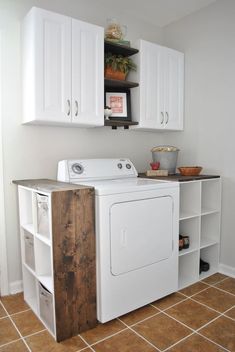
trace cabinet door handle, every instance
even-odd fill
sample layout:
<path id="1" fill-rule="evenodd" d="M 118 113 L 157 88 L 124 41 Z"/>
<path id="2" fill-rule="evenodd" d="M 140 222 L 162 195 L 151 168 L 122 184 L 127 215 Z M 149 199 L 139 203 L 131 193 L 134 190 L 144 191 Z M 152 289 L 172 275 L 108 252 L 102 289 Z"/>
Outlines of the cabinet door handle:
<path id="1" fill-rule="evenodd" d="M 79 101 L 75 100 L 75 115 L 77 118 L 78 114 L 78 102 Z"/>
<path id="2" fill-rule="evenodd" d="M 71 112 L 71 104 L 69 98 L 67 101 L 68 110 L 67 108 L 67 115 L 69 116 Z"/>
<path id="3" fill-rule="evenodd" d="M 167 111 L 166 114 L 166 122 L 164 123 L 168 124 L 169 119 L 169 115 Z"/>
<path id="4" fill-rule="evenodd" d="M 163 124 L 164 120 L 164 114 L 161 110 L 161 114 L 162 118 L 160 123 Z"/>

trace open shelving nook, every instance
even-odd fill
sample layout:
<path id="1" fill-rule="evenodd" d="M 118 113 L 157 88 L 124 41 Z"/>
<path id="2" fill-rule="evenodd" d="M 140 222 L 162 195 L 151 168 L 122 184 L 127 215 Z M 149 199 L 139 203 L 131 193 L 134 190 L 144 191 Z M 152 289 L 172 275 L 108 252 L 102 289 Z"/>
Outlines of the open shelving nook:
<path id="1" fill-rule="evenodd" d="M 42 285 L 48 297 L 50 297 L 50 306 L 46 308 L 53 313 L 54 311 L 54 300 L 53 269 L 51 235 L 51 216 L 50 195 L 46 193 L 37 192 L 20 186 L 19 191 L 20 217 L 21 246 L 23 271 L 24 293 L 24 299 L 52 334 L 54 337 L 55 331 L 55 323 L 51 324 L 52 320 L 54 323 L 54 318 L 49 322 L 50 315 L 41 315 L 41 296 L 38 289 L 39 285 Z M 48 233 L 42 233 L 38 232 L 40 225 L 40 220 L 48 223 Z M 44 208 L 39 205 L 37 198 L 38 195 L 43 198 L 46 206 Z"/>
<path id="2" fill-rule="evenodd" d="M 183 235 L 188 235 L 190 239 L 190 248 L 179 251 L 179 290 L 217 272 L 219 263 L 220 233 L 221 201 L 221 179 L 218 177 L 192 181 L 180 182 L 180 204 L 179 233 Z M 199 273 L 200 259 L 209 263 L 211 268 L 208 271 Z"/>
<path id="3" fill-rule="evenodd" d="M 118 92 L 129 93 L 130 95 L 130 89 L 134 88 L 139 86 L 139 83 L 126 80 L 122 80 L 110 79 L 104 78 L 104 92 L 113 91 L 118 90 Z M 105 40 L 104 47 L 106 53 L 110 52 L 111 53 L 120 55 L 128 57 L 138 53 L 138 49 L 132 48 L 128 46 L 118 44 Z M 125 120 L 114 118 L 108 119 L 110 120 L 105 120 L 104 125 L 112 127 L 112 129 L 117 129 L 117 127 L 124 127 L 124 129 L 129 129 L 129 126 L 138 125 L 138 122 L 131 121 L 131 115 L 130 118 Z M 131 110 L 131 102 L 130 104 L 130 112 Z"/>
<path id="4" fill-rule="evenodd" d="M 20 181 L 14 181 L 18 186 L 20 230 L 24 299 L 53 336 L 58 342 L 94 327 L 97 325 L 96 306 L 95 239 L 94 204 L 95 200 L 93 188 L 57 182 L 52 180 L 24 180 Z M 86 258 L 88 265 L 84 266 L 84 258 Z"/>

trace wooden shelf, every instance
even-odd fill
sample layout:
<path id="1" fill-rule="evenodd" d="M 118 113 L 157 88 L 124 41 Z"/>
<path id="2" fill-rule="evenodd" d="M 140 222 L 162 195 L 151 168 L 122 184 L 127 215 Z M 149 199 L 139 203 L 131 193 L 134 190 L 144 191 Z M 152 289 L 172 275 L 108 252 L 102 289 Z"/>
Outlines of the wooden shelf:
<path id="1" fill-rule="evenodd" d="M 108 126 L 113 129 L 117 129 L 117 127 L 124 127 L 124 129 L 129 129 L 129 126 L 138 125 L 138 122 L 131 122 L 131 112 L 130 93 L 130 89 L 140 86 L 138 83 L 124 80 L 120 80 L 110 79 L 105 78 L 104 80 L 105 92 L 126 92 L 127 96 L 127 115 L 130 120 L 128 121 L 124 120 L 112 119 L 104 121 L 104 126 Z M 140 50 L 123 45 L 115 43 L 105 40 L 104 46 L 105 50 L 105 53 L 111 52 L 112 54 L 116 54 L 121 55 L 127 57 L 136 54 Z"/>
<path id="2" fill-rule="evenodd" d="M 130 56 L 135 54 L 139 52 L 139 50 L 134 48 L 133 48 L 123 45 L 118 44 L 105 40 L 105 52 L 111 52 L 114 54 L 118 54 L 124 56 Z"/>
<path id="3" fill-rule="evenodd" d="M 129 126 L 136 125 L 138 125 L 138 122 L 131 121 L 117 120 L 105 120 L 104 126 L 109 126 L 113 128 L 111 129 L 117 129 L 117 127 L 124 127 L 124 129 L 129 129 Z"/>
<path id="4" fill-rule="evenodd" d="M 108 79 L 105 78 L 105 87 L 108 88 L 131 88 L 138 87 L 139 85 L 138 83 L 134 82 L 120 80 Z"/>

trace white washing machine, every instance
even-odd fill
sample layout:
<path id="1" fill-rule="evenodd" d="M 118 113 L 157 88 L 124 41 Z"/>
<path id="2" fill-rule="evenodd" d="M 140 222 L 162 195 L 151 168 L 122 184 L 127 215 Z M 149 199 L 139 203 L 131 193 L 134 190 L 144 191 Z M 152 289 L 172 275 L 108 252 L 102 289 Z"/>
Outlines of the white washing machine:
<path id="1" fill-rule="evenodd" d="M 78 184 L 83 184 L 95 187 L 96 223 L 97 290 L 97 319 L 103 323 L 163 297 L 178 290 L 178 245 L 179 223 L 179 186 L 177 182 L 168 182 L 139 178 L 138 179 L 136 169 L 129 159 L 84 159 L 82 160 L 64 160 L 59 162 L 58 169 L 58 180 Z"/>

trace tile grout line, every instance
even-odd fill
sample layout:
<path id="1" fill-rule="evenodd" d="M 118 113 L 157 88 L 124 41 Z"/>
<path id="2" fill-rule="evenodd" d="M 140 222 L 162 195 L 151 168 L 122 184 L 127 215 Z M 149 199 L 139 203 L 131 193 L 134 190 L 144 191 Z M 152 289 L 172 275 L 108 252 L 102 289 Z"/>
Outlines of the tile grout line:
<path id="1" fill-rule="evenodd" d="M 44 328 L 46 329 L 43 329 L 39 331 L 33 333 L 25 336 L 22 338 L 26 338 L 25 339 L 29 337 L 31 337 L 38 334 L 43 332 L 46 331 L 51 335 L 48 331 L 48 329 Z"/>
<path id="2" fill-rule="evenodd" d="M 234 306 L 231 307 L 224 312 L 223 313 L 217 311 L 204 304 L 201 304 L 204 306 L 214 311 L 219 314 L 218 316 L 208 322 L 204 325 L 197 329 L 196 330 L 191 328 L 183 323 L 172 317 L 165 312 L 165 310 L 169 309 L 174 306 L 178 305 L 180 303 L 185 301 L 186 300 L 181 300 L 183 301 L 177 303 L 172 306 L 170 306 L 164 310 L 162 310 L 162 313 L 175 320 L 179 323 L 192 330 L 193 330 L 191 334 L 188 335 L 182 339 L 178 341 L 174 344 L 168 347 L 164 350 L 161 352 L 164 352 L 168 350 L 181 342 L 188 338 L 194 334 L 197 334 L 204 338 L 205 338 L 212 343 L 224 349 L 229 352 L 231 352 L 229 350 L 224 347 L 225 346 L 220 345 L 212 340 L 211 340 L 200 333 L 199 331 L 211 323 L 223 316 L 224 316 L 224 313 L 225 313 L 234 307 Z M 201 303 L 199 302 L 198 302 L 194 299 L 192 297 L 203 291 L 204 291 L 209 288 L 208 287 L 190 296 L 188 296 L 180 292 L 182 294 L 189 299 L 191 299 L 197 303 Z M 224 279 L 216 283 L 217 284 L 227 279 L 228 278 L 224 278 Z M 208 284 L 206 284 L 210 287 L 215 287 L 215 286 Z M 221 291 L 223 291 L 227 293 L 227 291 L 221 289 Z"/>
<path id="3" fill-rule="evenodd" d="M 5 311 L 6 311 L 7 315 L 6 317 L 10 320 L 20 336 L 20 338 L 26 346 L 29 351 L 31 352 L 31 350 L 27 343 L 25 339 L 32 336 L 36 335 L 44 331 L 49 331 L 46 328 L 31 334 L 24 336 L 20 333 L 20 331 L 17 327 L 14 321 L 11 317 L 16 315 L 20 315 L 18 314 L 23 313 L 28 311 L 32 311 L 33 310 L 29 308 L 29 309 L 21 311 L 16 313 L 10 314 L 9 313 L 2 302 L 1 302 L 4 307 Z"/>
<path id="4" fill-rule="evenodd" d="M 233 278 L 231 277 L 227 277 L 219 281 L 214 283 L 215 284 L 209 284 L 207 285 L 211 288 L 215 288 L 221 291 L 229 294 L 233 296 L 235 296 L 235 294 L 220 288 L 215 285 L 217 285 L 227 280 L 228 279 Z M 202 291 L 197 292 L 199 293 Z"/>
<path id="5" fill-rule="evenodd" d="M 195 332 L 195 329 L 192 328 L 185 324 L 186 323 L 181 322 L 174 317 L 169 315 L 168 313 L 164 311 L 164 312 L 161 313 L 167 316 L 167 317 L 172 319 L 179 323 L 193 332 Z"/>
<path id="6" fill-rule="evenodd" d="M 188 296 L 178 291 L 177 292 L 185 298 L 178 302 L 164 309 L 158 308 L 152 304 L 148 304 L 156 309 L 156 313 L 129 326 L 125 323 L 119 318 L 117 318 L 126 328 L 123 329 L 100 340 L 99 340 L 92 344 L 88 344 L 86 340 L 80 335 L 77 335 L 83 340 L 87 347 L 77 350 L 77 352 L 83 351 L 88 348 L 95 352 L 95 350 L 91 347 L 101 342 L 106 340 L 125 331 L 130 330 L 153 347 L 155 350 L 160 351 L 157 347 L 134 330 L 132 327 L 153 317 L 161 313 L 176 321 L 180 324 L 183 325 L 193 332 L 165 349 L 164 348 L 164 352 L 168 350 L 194 334 L 198 334 L 212 343 L 224 349 L 229 352 L 226 348 L 218 344 L 212 340 L 202 335 L 200 332 L 202 329 L 214 321 L 223 316 L 230 319 L 234 322 L 234 319 L 228 316 L 225 316 L 226 313 L 235 307 L 235 305 L 229 308 L 222 313 L 200 302 L 196 301 L 193 297 L 198 294 L 212 287 L 217 289 L 225 293 L 235 296 L 234 294 L 223 289 L 219 288 L 214 285 L 216 285 L 230 278 L 231 277 L 227 277 L 213 284 L 203 283 L 209 286 L 205 288 L 190 296 Z M 190 299 L 193 301 L 206 307 L 207 308 L 212 310 L 219 314 L 218 316 L 199 328 L 195 330 L 171 316 L 166 313 L 165 311 L 181 303 L 187 301 L 185 300 Z M 37 332 L 23 337 L 11 317 L 1 300 L 0 301 L 0 306 L 2 306 L 7 315 L 1 318 L 0 319 L 9 318 L 21 338 L 10 342 L 0 346 L 2 347 L 13 343 L 22 340 L 30 352 L 31 350 L 24 339 L 31 336 L 36 335 L 43 331 L 47 331 L 47 328 Z M 23 311 L 11 314 L 14 316 L 30 310 L 30 308 Z"/>
<path id="7" fill-rule="evenodd" d="M 216 288 L 218 290 L 233 296 L 234 298 L 235 296 L 235 294 L 225 290 L 215 286 L 213 287 Z"/>
<path id="8" fill-rule="evenodd" d="M 215 309 L 210 307 L 204 303 L 201 302 L 196 300 L 197 299 L 195 299 L 191 297 L 190 299 L 195 302 L 213 311 L 221 315 L 222 314 L 224 313 L 222 312 L 221 312 Z M 230 306 L 229 310 L 231 308 Z"/>
<path id="9" fill-rule="evenodd" d="M 76 351 L 78 352 L 83 351 L 87 348 L 90 347 L 90 346 L 86 340 L 80 335 L 82 334 L 78 334 L 78 335 L 81 339 L 86 345 L 86 347 L 82 348 L 83 349 Z M 93 348 L 92 351 L 94 351 Z"/>
<path id="10" fill-rule="evenodd" d="M 9 314 L 5 308 L 4 308 L 7 314 L 5 316 L 1 317 L 0 316 L 0 320 L 6 317 L 19 315 L 20 314 L 28 311 L 32 311 L 31 310 L 30 308 L 26 310 L 11 314 Z"/>
<path id="11" fill-rule="evenodd" d="M 210 342 L 223 349 L 228 352 L 232 352 L 233 351 L 229 350 L 225 347 L 217 343 L 209 338 L 205 336 L 199 332 L 196 332 L 196 334 L 204 338 Z"/>
<path id="12" fill-rule="evenodd" d="M 188 335 L 174 344 L 167 348 L 166 351 L 170 348 L 176 345 L 182 341 L 186 339 L 195 333 L 196 333 L 201 329 L 220 317 L 220 316 L 225 315 L 224 314 L 202 303 L 198 302 L 192 298 L 190 298 L 206 290 L 211 287 L 215 287 L 216 286 L 209 284 L 205 283 L 208 287 L 205 288 L 190 296 L 188 296 L 182 293 L 177 291 L 180 294 L 186 298 L 168 307 L 163 310 L 163 309 L 158 308 L 152 304 L 148 304 L 157 310 L 159 310 L 158 312 L 129 326 L 125 323 L 119 318 L 116 319 L 120 321 L 126 326 L 126 327 L 148 343 L 150 344 L 156 349 L 157 347 L 151 344 L 151 342 L 146 339 L 141 335 L 135 331 L 132 327 L 138 325 L 138 324 L 147 320 L 161 313 L 163 313 L 168 316 L 168 317 L 173 319 L 179 323 L 192 331 L 192 333 Z M 209 309 L 214 311 L 219 314 L 218 316 L 196 330 L 191 328 L 185 324 L 172 317 L 166 313 L 165 312 L 166 310 L 179 304 L 186 301 L 187 299 L 191 299 L 197 303 L 198 303 L 204 306 Z M 123 331 L 127 330 L 125 329 L 124 329 L 119 332 L 115 334 L 110 335 L 105 338 L 98 341 L 91 345 L 87 344 L 91 348 L 98 343 L 110 338 L 111 337 L 116 335 Z M 224 279 L 215 283 L 217 284 L 227 279 L 227 278 Z M 211 340 L 207 339 L 210 341 L 215 344 L 216 343 Z M 230 307 L 228 310 L 232 309 L 234 307 Z M 224 347 L 217 344 L 220 347 L 224 348 Z M 221 289 L 221 291 L 228 292 Z M 226 310 L 224 313 L 227 312 Z M 87 348 L 86 346 L 84 349 Z"/>
<path id="13" fill-rule="evenodd" d="M 197 329 L 195 329 L 195 332 L 198 332 L 209 325 L 210 324 L 217 320 L 221 317 L 221 314 L 219 315 L 208 322 Z"/>
<path id="14" fill-rule="evenodd" d="M 31 350 L 24 339 L 23 335 L 21 334 L 15 323 L 11 317 L 10 314 L 8 317 L 14 326 L 21 338 L 23 342 L 26 346 L 29 351 L 32 352 Z"/>
<path id="15" fill-rule="evenodd" d="M 143 340 L 153 347 L 155 350 L 160 352 L 161 350 L 159 349 L 153 344 L 149 341 L 143 336 L 133 329 L 132 326 L 133 326 L 139 323 L 137 323 L 131 326 L 129 326 L 125 323 L 124 323 L 128 329 L 129 330 L 131 331 Z M 154 316 L 158 315 L 160 312 L 154 315 Z M 148 320 L 146 319 L 142 321 Z M 117 318 L 118 320 L 120 319 L 118 318 Z"/>
<path id="16" fill-rule="evenodd" d="M 177 305 L 181 303 L 186 301 L 188 298 L 189 297 L 186 297 L 180 301 L 169 306 L 163 309 L 157 307 L 152 304 L 150 304 L 151 306 L 156 308 L 159 309 L 160 312 L 164 312 L 164 311 Z"/>
<path id="17" fill-rule="evenodd" d="M 19 312 L 18 312 L 10 314 L 8 315 L 13 316 L 18 315 L 25 312 L 32 311 L 32 309 L 30 308 Z"/>
<path id="18" fill-rule="evenodd" d="M 16 330 L 20 337 L 19 339 L 12 341 L 10 343 L 20 340 L 22 340 L 25 345 L 26 345 L 27 349 L 31 352 L 31 350 L 24 340 L 24 339 L 16 325 L 12 319 L 11 316 L 1 300 L 0 299 L 0 303 L 6 313 L 5 319 L 6 318 L 8 318 L 11 322 Z M 7 345 L 8 344 L 3 344 L 5 345 L 1 345 L 0 347 Z"/>
<path id="19" fill-rule="evenodd" d="M 202 280 L 207 280 L 205 279 L 200 280 L 200 282 L 204 283 L 210 286 L 213 286 L 226 280 L 231 277 L 226 277 L 213 283 L 208 283 Z"/>
<path id="20" fill-rule="evenodd" d="M 222 313 L 223 316 L 232 320 L 233 321 L 235 321 L 235 318 L 233 318 L 229 316 L 226 315 L 226 313 L 235 308 L 235 305 L 231 307 Z"/>
<path id="21" fill-rule="evenodd" d="M 92 346 L 88 344 L 86 340 L 79 334 L 78 336 L 81 338 L 86 345 L 87 346 L 81 349 L 79 349 L 76 351 L 74 352 L 80 352 L 84 351 L 88 348 L 90 348 L 93 352 L 97 352 L 92 348 Z"/>
<path id="22" fill-rule="evenodd" d="M 90 344 L 89 343 L 87 347 L 91 347 L 90 348 L 95 345 L 108 339 L 111 337 L 115 336 L 121 333 L 122 332 L 127 330 L 127 327 L 124 328 L 117 332 L 107 336 L 99 340 L 97 340 L 97 341 Z M 85 340 L 83 341 L 87 343 Z M 84 339 L 83 337 L 82 339 Z"/>
<path id="23" fill-rule="evenodd" d="M 1 300 L 0 301 L 0 307 L 1 305 L 3 309 L 6 314 L 7 317 L 8 313 L 8 312 L 3 304 Z M 3 316 L 2 318 L 4 318 Z"/>
<path id="24" fill-rule="evenodd" d="M 207 323 L 196 330 L 195 329 L 195 333 L 206 339 L 211 342 L 223 349 L 224 349 L 229 352 L 231 352 L 231 351 L 209 338 L 205 336 L 200 332 L 201 330 L 209 325 L 223 316 L 223 315 L 221 312 L 220 315 L 219 315 Z"/>
<path id="25" fill-rule="evenodd" d="M 193 293 L 192 295 L 188 295 L 182 294 L 184 295 L 189 298 L 190 298 L 207 290 L 212 287 L 208 285 L 208 287 L 204 288 L 203 289 L 198 291 L 199 292 Z"/>
<path id="26" fill-rule="evenodd" d="M 200 336 L 205 338 L 214 344 L 215 344 L 221 348 L 225 349 L 224 348 L 222 345 L 220 345 L 212 340 L 211 340 L 200 333 L 200 330 L 207 326 L 213 322 L 221 317 L 222 315 L 221 313 L 216 317 L 211 320 L 199 328 L 197 329 L 192 329 L 192 328 L 177 320 L 176 318 L 172 317 L 166 313 L 163 314 L 165 314 L 169 317 L 173 319 L 179 323 L 183 325 L 189 329 L 193 332 L 182 339 L 178 341 L 174 344 L 170 346 L 166 349 L 166 351 L 186 339 L 194 334 L 196 334 L 200 335 Z M 226 351 L 230 352 L 232 351 L 230 351 L 225 348 Z"/>
<path id="27" fill-rule="evenodd" d="M 0 349 L 3 347 L 5 347 L 14 343 L 18 341 L 21 341 L 23 339 L 19 337 L 20 338 L 11 341 L 3 344 L 1 346 L 0 344 Z"/>
<path id="28" fill-rule="evenodd" d="M 4 305 L 2 301 L 0 299 L 0 302 L 4 309 L 7 314 L 5 317 L 6 318 L 8 318 L 11 322 L 20 336 L 20 339 L 14 341 L 22 340 L 25 345 L 30 352 L 32 351 L 25 340 L 27 338 L 33 336 L 42 332 L 43 331 L 49 331 L 46 328 L 44 329 L 31 334 L 24 336 L 20 333 L 20 331 L 17 327 L 14 321 L 14 320 L 10 317 L 15 316 L 28 311 L 32 311 L 32 309 L 31 308 L 18 312 L 11 314 L 9 313 L 7 309 Z M 4 346 L 8 344 L 10 344 L 8 343 L 4 345 Z M 1 348 L 3 345 L 0 345 Z M 9 342 L 11 343 L 13 342 Z"/>
<path id="29" fill-rule="evenodd" d="M 190 333 L 190 334 L 179 340 L 173 344 L 169 346 L 165 349 L 161 352 L 163 352 L 167 351 L 173 347 L 177 345 L 185 340 L 195 334 L 194 330 L 193 332 Z"/>
<path id="30" fill-rule="evenodd" d="M 128 327 L 132 327 L 138 325 L 140 323 L 147 321 L 147 320 L 160 314 L 161 312 L 162 311 L 158 311 L 154 314 L 152 314 L 152 315 L 145 318 L 141 320 L 140 320 L 137 322 L 129 325 L 124 322 L 119 318 L 116 318 L 119 320 Z"/>

